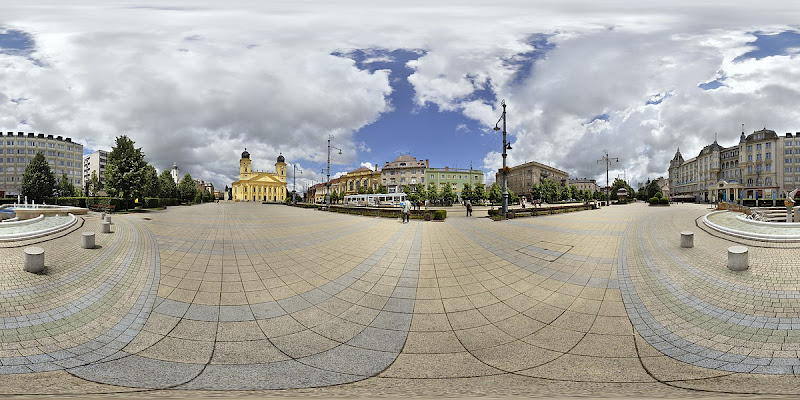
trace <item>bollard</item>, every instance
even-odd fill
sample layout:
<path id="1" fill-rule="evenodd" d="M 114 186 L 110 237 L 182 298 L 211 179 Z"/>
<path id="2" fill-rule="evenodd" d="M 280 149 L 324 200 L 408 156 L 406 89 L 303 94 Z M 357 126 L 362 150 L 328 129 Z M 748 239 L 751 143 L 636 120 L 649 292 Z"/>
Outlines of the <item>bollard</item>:
<path id="1" fill-rule="evenodd" d="M 104 222 L 102 222 L 102 233 L 111 233 L 110 228 L 110 222 L 106 221 Z"/>
<path id="2" fill-rule="evenodd" d="M 110 223 L 111 221 L 111 217 L 110 215 L 106 215 L 104 218 L 104 221 Z"/>
<path id="3" fill-rule="evenodd" d="M 682 231 L 681 234 L 681 247 L 684 248 L 692 248 L 694 245 L 693 236 L 693 232 L 689 231 Z"/>
<path id="4" fill-rule="evenodd" d="M 24 270 L 28 272 L 35 273 L 40 273 L 44 268 L 44 249 L 40 247 L 28 247 L 24 249 L 25 256 L 24 265 Z"/>
<path id="5" fill-rule="evenodd" d="M 87 249 L 91 249 L 95 248 L 95 233 L 93 232 L 83 232 L 82 235 L 82 248 Z"/>
<path id="6" fill-rule="evenodd" d="M 734 271 L 741 271 L 745 270 L 749 268 L 748 261 L 748 249 L 743 246 L 730 246 L 728 249 L 728 269 Z"/>

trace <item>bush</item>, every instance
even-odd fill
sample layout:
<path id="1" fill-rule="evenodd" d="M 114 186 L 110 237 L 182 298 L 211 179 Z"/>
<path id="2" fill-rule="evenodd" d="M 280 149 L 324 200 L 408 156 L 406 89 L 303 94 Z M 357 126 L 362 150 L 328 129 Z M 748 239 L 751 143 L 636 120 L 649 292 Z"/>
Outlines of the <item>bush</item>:
<path id="1" fill-rule="evenodd" d="M 650 205 L 658 204 L 660 199 L 656 197 L 653 197 L 648 200 L 648 201 Z"/>
<path id="2" fill-rule="evenodd" d="M 432 217 L 431 213 L 430 211 L 426 211 L 423 216 L 424 220 L 427 221 L 431 221 Z"/>
<path id="3" fill-rule="evenodd" d="M 446 214 L 447 214 L 446 210 L 435 210 L 433 215 L 433 219 L 436 220 L 445 220 L 446 218 Z"/>
<path id="4" fill-rule="evenodd" d="M 123 200 L 119 198 L 113 197 L 89 197 L 86 201 L 88 208 L 98 205 L 110 206 L 114 206 L 115 211 L 121 210 L 123 205 Z"/>
<path id="5" fill-rule="evenodd" d="M 45 201 L 49 204 L 56 204 L 60 205 L 77 207 L 86 208 L 87 201 L 87 197 L 60 197 L 56 198 L 46 198 Z"/>
<path id="6" fill-rule="evenodd" d="M 499 210 L 497 209 L 491 209 L 489 210 L 488 211 L 488 216 L 492 217 L 499 216 Z"/>
<path id="7" fill-rule="evenodd" d="M 157 198 L 145 198 L 142 202 L 142 206 L 145 208 L 164 208 L 161 204 L 161 199 Z"/>
<path id="8" fill-rule="evenodd" d="M 662 198 L 659 200 L 659 204 L 666 205 L 670 204 L 669 203 L 669 199 L 667 198 Z"/>
<path id="9" fill-rule="evenodd" d="M 661 192 L 657 192 L 654 197 L 659 199 L 663 198 L 663 196 Z"/>

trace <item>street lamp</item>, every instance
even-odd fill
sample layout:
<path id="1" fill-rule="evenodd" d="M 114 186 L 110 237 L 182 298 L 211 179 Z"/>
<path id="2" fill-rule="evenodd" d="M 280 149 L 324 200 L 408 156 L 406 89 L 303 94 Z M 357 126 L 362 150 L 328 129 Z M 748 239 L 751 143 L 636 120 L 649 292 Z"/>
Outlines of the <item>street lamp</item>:
<path id="1" fill-rule="evenodd" d="M 296 205 L 296 175 L 297 169 L 296 164 L 293 164 L 293 190 L 292 192 L 293 196 L 292 195 L 294 205 Z M 302 175 L 302 169 L 300 172 L 301 172 Z"/>
<path id="2" fill-rule="evenodd" d="M 610 195 L 609 190 L 610 192 L 609 175 L 609 167 L 612 160 L 618 163 L 620 158 L 613 157 L 609 157 L 607 150 L 603 150 L 604 156 L 599 160 L 597 160 L 597 163 L 604 161 L 606 165 L 607 184 L 606 189 L 607 197 L 607 201 L 606 205 L 610 205 Z"/>
<path id="3" fill-rule="evenodd" d="M 502 163 L 503 167 L 501 171 L 502 181 L 501 187 L 502 191 L 502 202 L 501 215 L 504 216 L 507 214 L 508 208 L 507 176 L 507 165 L 506 167 L 507 150 L 511 149 L 510 145 L 506 140 L 507 131 L 506 130 L 506 105 L 505 100 L 502 100 L 501 104 L 503 108 L 503 113 L 493 129 L 496 131 L 500 130 L 499 124 L 501 120 L 503 123 L 502 131 L 503 137 Z"/>
<path id="4" fill-rule="evenodd" d="M 340 156 L 342 153 L 342 149 L 338 148 L 331 145 L 331 140 L 334 136 L 330 134 L 328 140 L 327 167 L 327 171 L 326 194 L 326 209 L 330 209 L 330 186 L 331 188 L 330 179 L 330 154 L 331 148 L 338 150 Z"/>

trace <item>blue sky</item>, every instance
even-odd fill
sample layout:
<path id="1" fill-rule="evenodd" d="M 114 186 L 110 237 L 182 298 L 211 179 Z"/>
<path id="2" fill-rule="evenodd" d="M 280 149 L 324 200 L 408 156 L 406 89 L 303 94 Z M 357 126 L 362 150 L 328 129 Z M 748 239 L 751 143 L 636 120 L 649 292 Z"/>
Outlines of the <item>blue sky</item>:
<path id="1" fill-rule="evenodd" d="M 722 146 L 736 144 L 742 123 L 748 132 L 765 127 L 779 132 L 800 131 L 800 63 L 799 13 L 781 2 L 766 0 L 757 7 L 714 1 L 701 3 L 685 1 L 662 5 L 618 0 L 601 4 L 587 1 L 523 1 L 430 3 L 413 0 L 394 5 L 357 0 L 336 2 L 268 2 L 220 6 L 219 2 L 141 1 L 122 6 L 97 0 L 78 0 L 68 7 L 51 0 L 32 0 L 21 5 L 0 5 L 0 60 L 5 68 L 0 80 L 0 131 L 23 131 L 66 136 L 84 144 L 86 152 L 110 148 L 116 136 L 129 135 L 160 171 L 178 163 L 181 170 L 222 187 L 236 179 L 239 156 L 246 146 L 256 169 L 271 170 L 279 153 L 300 170 L 299 187 L 323 180 L 328 135 L 343 152 L 332 156 L 332 176 L 366 165 L 382 165 L 402 154 L 430 160 L 432 166 L 482 169 L 491 183 L 500 164 L 500 134 L 491 129 L 501 114 L 500 100 L 508 103 L 509 164 L 539 161 L 567 171 L 571 176 L 605 179 L 605 172 L 597 162 L 605 150 L 621 160 L 610 176 L 625 175 L 633 184 L 663 175 L 677 147 L 689 158 L 717 137 Z"/>

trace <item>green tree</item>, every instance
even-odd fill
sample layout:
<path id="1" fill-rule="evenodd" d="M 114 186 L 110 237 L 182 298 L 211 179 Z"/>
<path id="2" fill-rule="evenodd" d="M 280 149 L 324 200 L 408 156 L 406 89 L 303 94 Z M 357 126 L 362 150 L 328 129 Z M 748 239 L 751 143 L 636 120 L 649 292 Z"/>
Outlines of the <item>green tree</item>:
<path id="1" fill-rule="evenodd" d="M 451 186 L 448 182 L 444 187 L 440 196 L 443 203 L 450 206 L 455 198 L 455 195 L 452 190 Z"/>
<path id="2" fill-rule="evenodd" d="M 366 194 L 374 194 L 375 192 L 372 185 L 368 185 L 366 190 Z"/>
<path id="3" fill-rule="evenodd" d="M 76 195 L 76 191 L 74 185 L 70 183 L 66 173 L 63 173 L 57 187 L 57 195 L 60 197 L 72 197 Z"/>
<path id="4" fill-rule="evenodd" d="M 542 196 L 542 189 L 540 184 L 533 184 L 530 190 L 530 194 L 531 200 L 541 200 Z"/>
<path id="5" fill-rule="evenodd" d="M 617 195 L 617 191 L 622 188 L 626 189 L 630 197 L 633 195 L 634 191 L 625 181 L 619 178 L 615 178 L 610 190 L 610 197 L 613 201 L 618 199 Z"/>
<path id="6" fill-rule="evenodd" d="M 437 189 L 435 183 L 429 183 L 428 188 L 426 192 L 426 199 L 430 201 L 432 204 L 437 202 L 439 199 L 439 194 Z"/>
<path id="7" fill-rule="evenodd" d="M 660 188 L 656 180 L 652 180 L 654 181 L 649 182 L 645 189 L 646 196 L 648 196 L 643 200 L 647 200 L 653 197 L 655 197 L 655 194 L 659 192 Z"/>
<path id="8" fill-rule="evenodd" d="M 99 181 L 96 170 L 93 170 L 91 174 L 89 186 L 89 195 L 93 196 L 93 197 L 98 195 L 98 191 L 101 189 Z"/>
<path id="9" fill-rule="evenodd" d="M 143 180 L 142 197 L 159 197 L 160 187 L 159 177 L 155 168 L 151 164 L 146 164 L 143 171 Z"/>
<path id="10" fill-rule="evenodd" d="M 180 196 L 181 201 L 188 203 L 194 201 L 197 190 L 193 179 L 190 174 L 187 173 L 180 182 L 178 186 L 178 192 Z"/>
<path id="11" fill-rule="evenodd" d="M 56 180 L 51 171 L 50 167 L 43 154 L 37 153 L 26 167 L 23 177 L 21 187 L 21 194 L 26 197 L 31 201 L 42 204 L 44 199 L 52 196 L 56 189 Z"/>
<path id="12" fill-rule="evenodd" d="M 473 202 L 476 203 L 480 202 L 481 203 L 485 200 L 487 195 L 485 189 L 485 185 L 481 183 L 477 183 L 473 192 Z"/>
<path id="13" fill-rule="evenodd" d="M 108 163 L 106 169 L 106 191 L 112 196 L 122 198 L 126 209 L 129 207 L 129 203 L 131 199 L 140 197 L 143 186 L 144 170 L 146 164 L 141 148 L 134 148 L 134 142 L 124 135 L 116 138 L 115 144 L 108 156 Z"/>
<path id="14" fill-rule="evenodd" d="M 367 192 L 367 187 L 365 186 L 360 186 L 357 191 L 358 194 L 366 194 Z"/>
<path id="15" fill-rule="evenodd" d="M 169 170 L 164 170 L 158 178 L 158 182 L 159 190 L 158 197 L 163 198 L 179 198 L 178 193 L 177 186 Z"/>
<path id="16" fill-rule="evenodd" d="M 500 186 L 495 182 L 491 187 L 488 195 L 488 199 L 493 203 L 498 203 L 502 201 L 502 192 Z"/>
<path id="17" fill-rule="evenodd" d="M 463 188 L 461 192 L 461 196 L 462 200 L 471 200 L 472 202 L 473 195 L 473 191 L 469 183 L 465 183 Z"/>
<path id="18" fill-rule="evenodd" d="M 517 195 L 509 188 L 507 188 L 507 190 L 509 198 L 509 204 L 513 204 L 517 203 L 519 199 Z"/>
<path id="19" fill-rule="evenodd" d="M 377 193 L 380 194 L 387 194 L 388 192 L 388 191 L 387 187 L 381 184 L 380 184 L 377 189 Z"/>

